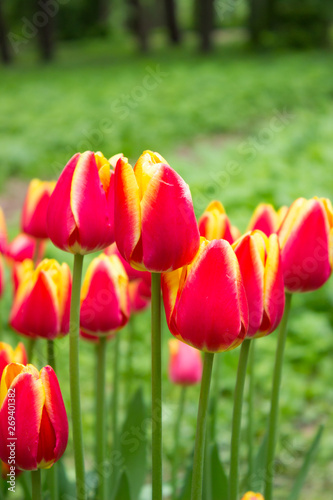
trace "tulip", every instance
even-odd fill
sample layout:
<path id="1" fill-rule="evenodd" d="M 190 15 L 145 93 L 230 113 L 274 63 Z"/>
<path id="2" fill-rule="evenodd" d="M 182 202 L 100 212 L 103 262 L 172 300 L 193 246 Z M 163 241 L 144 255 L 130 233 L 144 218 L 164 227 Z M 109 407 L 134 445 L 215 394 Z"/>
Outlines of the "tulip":
<path id="1" fill-rule="evenodd" d="M 267 204 L 261 203 L 256 208 L 252 216 L 249 224 L 247 230 L 248 231 L 260 230 L 268 236 L 272 234 L 277 232 L 286 214 L 288 207 L 282 206 L 277 212 L 271 204 Z"/>
<path id="2" fill-rule="evenodd" d="M 170 331 L 175 337 L 196 348 L 208 352 L 218 352 L 233 349 L 239 345 L 244 339 L 248 329 L 248 309 L 245 291 L 239 267 L 236 256 L 229 243 L 225 240 L 214 240 L 210 242 L 204 238 L 201 238 L 201 243 L 197 254 L 191 264 L 181 269 L 162 275 L 162 291 L 167 320 Z"/>
<path id="3" fill-rule="evenodd" d="M 174 339 L 169 341 L 170 360 L 169 363 L 169 379 L 175 384 L 187 386 L 190 385 L 194 385 L 200 382 L 202 374 L 202 359 L 199 351 L 176 339 Z"/>
<path id="4" fill-rule="evenodd" d="M 291 293 L 312 291 L 318 289 L 327 281 L 331 274 L 333 261 L 333 211 L 331 203 L 328 199 L 316 198 L 308 200 L 301 198 L 297 199 L 290 207 L 278 232 L 281 249 L 282 264 L 285 286 L 286 290 Z"/>
<path id="5" fill-rule="evenodd" d="M 69 318 L 71 283 L 71 276 L 69 268 L 67 264 L 60 265 L 57 261 L 45 259 L 39 265 L 35 271 L 30 269 L 25 274 L 18 288 L 14 301 L 10 316 L 10 326 L 20 333 L 33 338 L 40 337 L 46 338 L 50 340 L 66 334 L 69 329 Z"/>
<path id="6" fill-rule="evenodd" d="M 47 221 L 49 237 L 56 246 L 63 250 L 76 254 L 82 255 L 104 249 L 114 241 L 114 228 L 113 205 L 114 200 L 113 171 L 111 163 L 100 153 L 95 153 L 88 151 L 82 154 L 77 153 L 69 160 L 62 173 L 50 198 L 47 214 Z"/>
<path id="7" fill-rule="evenodd" d="M 1 381 L 2 374 L 6 366 L 11 363 L 19 363 L 24 365 L 27 364 L 27 356 L 26 351 L 24 345 L 20 342 L 14 350 L 10 345 L 4 342 L 0 342 L 0 379 Z"/>
<path id="8" fill-rule="evenodd" d="M 80 321 L 82 330 L 88 334 L 107 335 L 112 331 L 114 332 L 125 326 L 128 321 L 130 312 L 129 306 L 128 287 L 128 278 L 124 268 L 118 257 L 114 255 L 109 256 L 102 254 L 91 262 L 84 279 L 81 294 L 81 316 Z"/>
<path id="9" fill-rule="evenodd" d="M 49 200 L 56 184 L 56 182 L 44 182 L 34 178 L 30 183 L 28 189 L 23 208 L 21 220 L 21 228 L 23 232 L 37 239 L 44 239 L 48 238 L 47 224 L 46 217 Z"/>
<path id="10" fill-rule="evenodd" d="M 251 491 L 248 491 L 242 498 L 242 500 L 264 500 L 264 497 L 259 493 L 255 493 Z"/>
<path id="11" fill-rule="evenodd" d="M 116 243 L 121 254 L 130 264 L 138 270 L 156 272 L 170 271 L 181 267 L 191 262 L 198 249 L 199 243 L 199 232 L 195 217 L 189 188 L 182 178 L 174 171 L 158 153 L 147 151 L 141 155 L 133 170 L 127 159 L 122 158 L 118 161 L 115 171 L 115 218 L 117 222 L 115 229 Z"/>
<path id="12" fill-rule="evenodd" d="M 0 460 L 10 464 L 11 457 L 9 444 L 14 437 L 10 434 L 9 417 L 14 411 L 13 424 L 15 428 L 15 465 L 22 470 L 32 470 L 50 468 L 63 454 L 67 446 L 68 434 L 68 425 L 66 412 L 56 374 L 50 366 L 43 367 L 40 372 L 32 365 L 25 366 L 17 363 L 11 363 L 4 370 L 1 381 L 0 400 Z"/>
<path id="13" fill-rule="evenodd" d="M 246 292 L 249 309 L 249 328 L 246 336 L 250 338 L 265 336 L 274 331 L 282 319 L 284 308 L 284 287 L 280 254 L 279 242 L 276 234 L 272 234 L 269 238 L 261 231 L 254 231 L 246 234 L 234 243 L 233 247 L 239 263 Z"/>
<path id="14" fill-rule="evenodd" d="M 45 242 L 40 242 L 37 249 L 37 240 L 28 235 L 21 233 L 10 243 L 7 248 L 6 255 L 8 259 L 10 264 L 14 262 L 22 262 L 27 259 L 33 259 L 35 256 L 39 262 L 42 259 L 45 251 Z M 38 254 L 39 255 L 35 255 L 37 250 Z"/>
<path id="15" fill-rule="evenodd" d="M 7 245 L 7 228 L 4 213 L 1 207 L 0 208 L 0 253 L 6 253 Z"/>
<path id="16" fill-rule="evenodd" d="M 241 235 L 239 230 L 234 226 L 232 226 L 225 212 L 223 205 L 218 201 L 212 201 L 208 206 L 199 220 L 199 234 L 209 240 L 218 239 L 226 239 L 231 245 Z"/>

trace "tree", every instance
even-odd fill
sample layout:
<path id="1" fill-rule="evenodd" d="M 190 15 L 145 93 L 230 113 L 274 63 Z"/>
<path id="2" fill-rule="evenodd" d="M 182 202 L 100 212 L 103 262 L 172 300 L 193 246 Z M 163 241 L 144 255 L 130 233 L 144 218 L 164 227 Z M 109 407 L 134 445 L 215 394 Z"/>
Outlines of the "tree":
<path id="1" fill-rule="evenodd" d="M 199 31 L 201 38 L 201 47 L 202 51 L 207 52 L 212 49 L 212 37 L 214 18 L 214 0 L 197 0 L 198 21 L 198 25 Z"/>
<path id="2" fill-rule="evenodd" d="M 38 37 L 40 50 L 43 61 L 49 61 L 53 59 L 54 53 L 54 27 L 55 17 L 58 10 L 50 10 L 49 8 L 50 4 L 49 0 L 37 0 L 37 6 L 38 10 L 35 14 L 37 20 L 38 15 L 40 16 L 40 20 L 38 28 Z"/>
<path id="3" fill-rule="evenodd" d="M 166 24 L 168 29 L 170 41 L 174 44 L 179 44 L 181 40 L 181 35 L 179 27 L 177 20 L 177 15 L 176 0 L 164 0 L 164 4 Z"/>
<path id="4" fill-rule="evenodd" d="M 11 60 L 11 53 L 7 37 L 7 33 L 4 16 L 2 6 L 3 2 L 0 0 L 0 49 L 2 61 L 6 64 L 8 64 Z"/>
<path id="5" fill-rule="evenodd" d="M 142 0 L 127 0 L 130 8 L 130 19 L 129 17 L 130 26 L 137 35 L 141 50 L 145 53 L 148 49 L 148 35 L 149 27 L 148 18 L 148 14 Z"/>
<path id="6" fill-rule="evenodd" d="M 264 0 L 249 0 L 249 12 L 248 25 L 250 40 L 253 46 L 259 46 L 261 41 L 261 36 L 262 32 L 267 26 L 268 19 L 267 8 L 267 2 Z"/>

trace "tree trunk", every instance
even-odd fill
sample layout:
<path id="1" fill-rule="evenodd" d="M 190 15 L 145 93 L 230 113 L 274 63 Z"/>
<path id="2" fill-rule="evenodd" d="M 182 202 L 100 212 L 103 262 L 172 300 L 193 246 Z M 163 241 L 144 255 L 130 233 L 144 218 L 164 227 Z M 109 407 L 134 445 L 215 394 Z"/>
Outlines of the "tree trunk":
<path id="1" fill-rule="evenodd" d="M 267 28 L 267 2 L 264 0 L 249 0 L 249 15 L 248 24 L 250 40 L 253 46 L 259 47 L 261 40 L 261 35 L 264 28 Z"/>
<path id="2" fill-rule="evenodd" d="M 54 55 L 54 29 L 55 19 L 56 13 L 48 11 L 49 0 L 38 0 L 37 5 L 38 11 L 44 14 L 43 18 L 41 17 L 40 27 L 38 25 L 38 34 L 39 44 L 41 56 L 44 61 L 49 61 L 53 59 Z M 44 22 L 41 21 L 44 19 Z M 45 6 L 45 8 L 42 7 Z"/>
<path id="3" fill-rule="evenodd" d="M 165 17 L 171 43 L 175 44 L 179 44 L 181 40 L 181 35 L 177 20 L 177 11 L 176 0 L 164 0 L 165 10 Z"/>
<path id="4" fill-rule="evenodd" d="M 7 37 L 7 33 L 2 7 L 2 0 L 0 0 L 0 46 L 1 58 L 3 62 L 3 63 L 7 64 L 11 62 L 11 53 Z"/>
<path id="5" fill-rule="evenodd" d="M 109 24 L 110 4 L 110 0 L 99 0 L 97 8 L 98 8 L 97 17 L 98 24 L 100 28 L 101 32 L 102 35 L 106 35 L 108 33 L 109 29 Z"/>
<path id="6" fill-rule="evenodd" d="M 213 30 L 214 10 L 214 0 L 199 0 L 198 10 L 199 20 L 198 18 L 199 26 L 199 30 L 201 37 L 201 47 L 202 51 L 207 52 L 212 49 L 212 34 Z"/>
<path id="7" fill-rule="evenodd" d="M 149 47 L 148 42 L 148 33 L 149 29 L 148 20 L 148 14 L 141 0 L 128 0 L 129 5 L 131 10 L 130 23 L 134 30 L 138 38 L 139 43 L 140 47 L 143 52 L 147 52 Z"/>

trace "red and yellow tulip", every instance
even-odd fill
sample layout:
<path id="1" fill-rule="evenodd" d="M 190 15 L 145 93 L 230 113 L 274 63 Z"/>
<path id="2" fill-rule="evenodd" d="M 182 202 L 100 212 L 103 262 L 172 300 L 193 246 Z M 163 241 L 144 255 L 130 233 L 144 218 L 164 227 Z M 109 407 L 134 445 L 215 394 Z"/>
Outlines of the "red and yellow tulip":
<path id="1" fill-rule="evenodd" d="M 175 384 L 186 386 L 191 385 L 195 385 L 201 381 L 202 373 L 202 360 L 200 351 L 176 339 L 169 340 L 169 350 L 170 354 L 169 363 L 169 379 Z"/>
<path id="2" fill-rule="evenodd" d="M 289 208 L 283 205 L 277 212 L 271 204 L 267 204 L 261 203 L 256 208 L 252 216 L 249 224 L 247 230 L 248 231 L 260 230 L 268 236 L 272 234 L 277 232 Z"/>
<path id="3" fill-rule="evenodd" d="M 160 272 L 174 270 L 187 264 L 194 258 L 199 246 L 199 233 L 189 188 L 182 178 L 174 171 L 158 153 L 146 151 L 141 156 L 133 169 L 126 159 L 122 158 L 118 161 L 115 171 L 115 218 L 117 222 L 115 229 L 115 237 L 118 248 L 123 257 L 135 268 L 142 271 Z"/>
<path id="4" fill-rule="evenodd" d="M 201 238 L 200 247 L 193 261 L 181 269 L 162 275 L 162 291 L 167 320 L 170 331 L 177 338 L 194 347 L 203 351 L 212 352 L 226 351 L 237 347 L 245 338 L 248 328 L 248 308 L 246 295 L 237 258 L 230 244 L 225 240 L 208 240 Z"/>
<path id="5" fill-rule="evenodd" d="M 70 302 L 72 281 L 69 267 L 65 263 L 61 265 L 53 259 L 44 259 L 35 270 L 28 269 L 22 278 L 15 296 L 13 305 L 10 316 L 10 323 L 11 327 L 20 333 L 32 337 L 41 337 L 49 339 L 53 339 L 68 333 L 69 329 L 69 324 Z"/>
<path id="6" fill-rule="evenodd" d="M 7 228 L 4 213 L 1 207 L 0 208 L 0 253 L 1 253 L 5 254 L 7 249 L 7 244 L 8 240 L 7 233 Z"/>
<path id="7" fill-rule="evenodd" d="M 251 491 L 249 491 L 243 496 L 241 500 L 264 500 L 264 499 L 263 495 L 259 493 L 255 493 Z"/>
<path id="8" fill-rule="evenodd" d="M 100 153 L 87 152 L 81 154 L 77 153 L 69 161 L 65 167 L 57 183 L 50 200 L 47 213 L 47 222 L 49 237 L 55 245 L 63 250 L 76 254 L 86 254 L 104 249 L 114 241 L 114 174 L 112 166 L 113 159 L 108 160 Z"/>
<path id="9" fill-rule="evenodd" d="M 11 463 L 15 455 L 15 465 L 21 470 L 32 470 L 50 468 L 63 454 L 66 448 L 68 439 L 68 424 L 66 412 L 56 374 L 50 366 L 43 367 L 40 372 L 32 365 L 25 366 L 17 363 L 11 363 L 4 370 L 1 381 L 0 398 L 0 459 L 6 463 Z M 9 425 L 9 415 L 14 411 L 13 431 Z M 14 431 L 14 436 L 10 433 Z"/>
<path id="10" fill-rule="evenodd" d="M 34 264 L 32 260 L 31 259 L 27 259 L 22 262 L 15 262 L 12 269 L 12 277 L 14 290 L 14 294 L 15 294 L 21 282 L 26 274 L 26 273 L 31 272 L 34 270 Z"/>
<path id="11" fill-rule="evenodd" d="M 278 232 L 281 249 L 282 263 L 285 287 L 290 292 L 304 292 L 316 290 L 324 284 L 331 275 L 333 262 L 333 211 L 331 202 L 327 199 L 315 197 L 309 200 L 302 198 L 297 199 L 290 207 Z"/>
<path id="12" fill-rule="evenodd" d="M 234 226 L 232 226 L 223 206 L 219 201 L 212 201 L 207 207 L 203 214 L 198 221 L 200 235 L 209 240 L 218 239 L 226 239 L 231 245 L 241 235 L 239 230 Z"/>
<path id="13" fill-rule="evenodd" d="M 23 232 L 38 239 L 44 239 L 48 238 L 48 233 L 47 228 L 46 217 L 49 200 L 56 184 L 56 182 L 47 182 L 37 179 L 33 179 L 29 185 L 22 212 L 21 223 L 21 228 Z"/>
<path id="14" fill-rule="evenodd" d="M 4 342 L 0 342 L 0 379 L 1 381 L 2 374 L 6 366 L 11 363 L 19 363 L 24 365 L 27 364 L 27 356 L 26 351 L 24 345 L 20 342 L 14 350 L 12 346 Z"/>
<path id="15" fill-rule="evenodd" d="M 86 333 L 96 335 L 107 335 L 122 328 L 128 322 L 130 313 L 128 290 L 128 277 L 122 263 L 116 255 L 109 255 L 102 254 L 91 262 L 83 282 L 81 293 L 81 308 L 80 319 L 81 329 Z"/>
<path id="16" fill-rule="evenodd" d="M 233 244 L 234 250 L 238 259 L 247 296 L 249 311 L 249 329 L 246 337 L 261 337 L 267 335 L 276 329 L 282 318 L 284 310 L 285 295 L 279 244 L 277 234 L 272 234 L 269 238 L 262 232 L 257 230 L 246 234 Z"/>
<path id="17" fill-rule="evenodd" d="M 9 244 L 7 248 L 6 256 L 10 264 L 14 262 L 22 262 L 27 259 L 32 259 L 36 257 L 38 262 L 42 259 L 45 251 L 45 241 L 40 242 L 38 248 L 38 254 L 39 255 L 35 256 L 37 243 L 36 239 L 24 233 L 20 233 L 19 235 L 12 240 Z"/>

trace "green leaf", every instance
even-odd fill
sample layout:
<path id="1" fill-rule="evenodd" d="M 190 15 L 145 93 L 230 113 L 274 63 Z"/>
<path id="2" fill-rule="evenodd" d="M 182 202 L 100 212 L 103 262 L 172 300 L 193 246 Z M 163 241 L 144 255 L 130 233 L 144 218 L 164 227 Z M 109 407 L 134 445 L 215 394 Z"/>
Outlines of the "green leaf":
<path id="1" fill-rule="evenodd" d="M 211 493 L 212 497 L 211 500 L 217 500 L 221 499 L 228 498 L 228 479 L 226 474 L 222 463 L 219 456 L 219 451 L 216 443 L 211 446 L 210 452 L 210 456 L 211 486 Z"/>
<path id="2" fill-rule="evenodd" d="M 118 478 L 126 471 L 129 483 L 132 500 L 138 500 L 140 492 L 145 480 L 147 464 L 147 434 L 146 430 L 147 418 L 146 408 L 144 403 L 142 390 L 138 389 L 134 395 L 128 406 L 127 413 L 120 437 L 120 450 L 113 450 L 111 457 L 113 484 L 115 484 Z"/>
<path id="3" fill-rule="evenodd" d="M 287 500 L 298 500 L 300 494 L 303 487 L 309 470 L 319 446 L 324 427 L 323 425 L 320 425 L 312 443 L 308 451 L 305 456 L 303 464 L 297 476 L 295 481 L 291 492 Z"/>
<path id="4" fill-rule="evenodd" d="M 254 473 L 253 473 L 252 477 L 247 476 L 245 479 L 244 490 L 261 491 L 263 486 L 264 479 L 266 471 L 266 462 L 267 440 L 267 433 L 263 437 L 263 438 L 257 454 L 254 461 L 253 468 Z"/>
<path id="5" fill-rule="evenodd" d="M 187 469 L 184 479 L 184 482 L 182 490 L 178 498 L 178 500 L 191 500 L 191 494 L 192 474 L 192 462 L 191 464 Z"/>
<path id="6" fill-rule="evenodd" d="M 130 489 L 130 485 L 127 473 L 123 472 L 118 483 L 118 486 L 115 495 L 114 500 L 132 500 Z"/>

